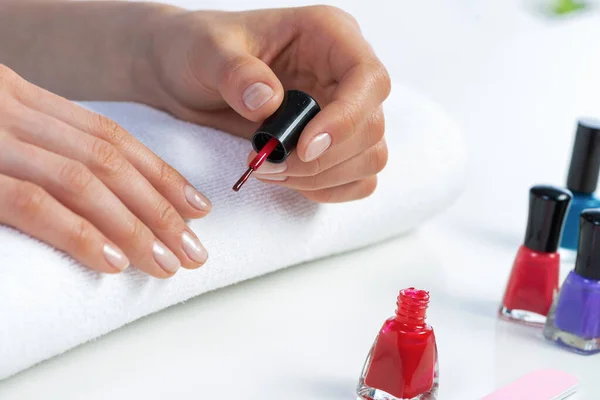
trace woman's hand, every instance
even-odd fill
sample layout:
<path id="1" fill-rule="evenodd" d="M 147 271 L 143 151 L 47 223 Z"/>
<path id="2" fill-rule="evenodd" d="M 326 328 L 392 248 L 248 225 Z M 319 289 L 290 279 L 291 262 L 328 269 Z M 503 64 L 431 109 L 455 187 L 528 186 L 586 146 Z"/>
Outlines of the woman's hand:
<path id="1" fill-rule="evenodd" d="M 376 175 L 386 166 L 387 149 L 384 137 L 384 118 L 381 104 L 390 92 L 390 79 L 386 70 L 363 37 L 357 23 L 351 16 L 336 8 L 317 6 L 303 8 L 267 10 L 234 13 L 224 12 L 191 12 L 169 9 L 164 18 L 157 18 L 147 25 L 148 46 L 143 53 L 146 60 L 138 62 L 139 76 L 145 77 L 143 98 L 154 106 L 164 109 L 181 118 L 243 136 L 249 137 L 260 122 L 273 113 L 281 103 L 285 89 L 303 90 L 315 97 L 323 109 L 303 131 L 296 150 L 284 164 L 264 163 L 255 176 L 262 180 L 296 189 L 309 199 L 321 202 L 340 202 L 358 199 L 370 195 L 376 187 Z"/>
<path id="2" fill-rule="evenodd" d="M 64 99 L 27 82 L 7 67 L 0 65 L 0 224 L 7 224 L 68 253 L 83 264 L 102 272 L 120 272 L 130 264 L 161 279 L 173 275 L 179 267 L 196 268 L 206 261 L 207 253 L 182 218 L 201 218 L 210 211 L 211 204 L 178 173 L 113 121 L 84 109 Z"/>

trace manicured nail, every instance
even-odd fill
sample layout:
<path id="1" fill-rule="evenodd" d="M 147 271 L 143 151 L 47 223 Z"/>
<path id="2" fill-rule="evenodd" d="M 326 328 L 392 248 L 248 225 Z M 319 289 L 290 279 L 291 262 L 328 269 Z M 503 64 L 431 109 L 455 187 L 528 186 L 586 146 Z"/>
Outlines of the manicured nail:
<path id="1" fill-rule="evenodd" d="M 255 174 L 255 178 L 262 180 L 273 181 L 284 181 L 289 177 L 285 176 L 279 176 L 267 175 Z"/>
<path id="2" fill-rule="evenodd" d="M 199 240 L 189 233 L 187 232 L 183 232 L 182 237 L 183 248 L 188 257 L 194 261 L 200 263 L 205 263 L 208 257 L 208 254 L 206 250 L 202 245 Z"/>
<path id="3" fill-rule="evenodd" d="M 314 137 L 308 145 L 306 149 L 305 156 L 307 162 L 315 160 L 327 150 L 331 144 L 332 140 L 330 135 L 327 133 L 321 133 Z"/>
<path id="4" fill-rule="evenodd" d="M 161 268 L 166 271 L 172 273 L 176 272 L 180 266 L 180 262 L 178 258 L 168 249 L 163 245 L 156 240 L 153 245 L 153 252 L 154 258 Z"/>
<path id="5" fill-rule="evenodd" d="M 127 257 L 117 248 L 109 244 L 105 244 L 103 248 L 104 257 L 109 264 L 115 268 L 121 271 L 127 268 L 130 263 Z"/>
<path id="6" fill-rule="evenodd" d="M 244 103 L 249 110 L 254 111 L 258 109 L 264 105 L 268 101 L 273 97 L 274 93 L 273 89 L 266 84 L 261 82 L 257 82 L 249 86 L 244 92 L 242 98 Z"/>
<path id="7" fill-rule="evenodd" d="M 194 188 L 188 185 L 184 188 L 184 192 L 186 199 L 191 206 L 196 209 L 202 211 L 207 212 L 211 210 L 212 206 L 207 198 Z"/>
<path id="8" fill-rule="evenodd" d="M 287 168 L 287 164 L 285 162 L 277 164 L 278 163 L 265 162 L 257 169 L 256 173 L 261 174 L 275 174 L 284 172 Z"/>

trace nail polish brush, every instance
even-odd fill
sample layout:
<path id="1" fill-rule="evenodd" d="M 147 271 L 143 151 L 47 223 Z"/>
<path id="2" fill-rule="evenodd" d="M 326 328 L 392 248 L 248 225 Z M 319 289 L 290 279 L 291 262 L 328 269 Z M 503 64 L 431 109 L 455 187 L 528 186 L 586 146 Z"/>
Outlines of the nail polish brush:
<path id="1" fill-rule="evenodd" d="M 308 94 L 298 90 L 288 90 L 285 94 L 281 105 L 272 115 L 263 122 L 251 139 L 252 146 L 257 153 L 256 157 L 250 162 L 246 171 L 235 184 L 232 189 L 237 192 L 254 172 L 266 161 L 274 163 L 282 163 L 296 147 L 302 132 L 307 125 L 320 110 L 318 103 Z"/>

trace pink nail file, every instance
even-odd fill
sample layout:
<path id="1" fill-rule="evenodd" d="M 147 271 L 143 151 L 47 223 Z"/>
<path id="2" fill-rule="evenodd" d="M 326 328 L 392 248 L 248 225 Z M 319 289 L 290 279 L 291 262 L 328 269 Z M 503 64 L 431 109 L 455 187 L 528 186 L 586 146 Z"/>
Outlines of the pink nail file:
<path id="1" fill-rule="evenodd" d="M 561 371 L 548 369 L 534 371 L 519 378 L 480 400 L 560 400 L 565 399 L 576 392 L 578 384 L 578 379 L 570 374 Z"/>

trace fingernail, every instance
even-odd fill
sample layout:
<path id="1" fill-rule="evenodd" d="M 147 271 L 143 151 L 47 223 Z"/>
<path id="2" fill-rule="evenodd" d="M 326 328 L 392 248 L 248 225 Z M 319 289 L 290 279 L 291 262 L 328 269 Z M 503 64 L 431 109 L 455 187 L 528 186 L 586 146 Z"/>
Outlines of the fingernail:
<path id="1" fill-rule="evenodd" d="M 277 164 L 269 162 L 265 162 L 257 169 L 256 173 L 261 174 L 275 174 L 284 172 L 287 168 L 287 164 L 285 162 Z"/>
<path id="2" fill-rule="evenodd" d="M 264 105 L 268 101 L 273 97 L 274 93 L 273 89 L 266 84 L 261 82 L 257 82 L 249 86 L 244 92 L 242 98 L 244 103 L 249 110 L 253 111 L 258 109 Z"/>
<path id="3" fill-rule="evenodd" d="M 324 153 L 330 146 L 332 141 L 331 136 L 327 133 L 321 133 L 314 137 L 308 145 L 306 149 L 305 156 L 307 162 L 314 160 Z"/>
<path id="4" fill-rule="evenodd" d="M 208 257 L 208 254 L 206 250 L 202 245 L 199 240 L 189 233 L 187 232 L 183 232 L 182 237 L 183 248 L 185 253 L 194 261 L 200 263 L 205 263 Z"/>
<path id="5" fill-rule="evenodd" d="M 121 271 L 127 268 L 130 263 L 127 257 L 118 249 L 109 244 L 105 244 L 103 248 L 104 257 L 109 264 L 115 268 Z"/>
<path id="6" fill-rule="evenodd" d="M 207 212 L 211 210 L 212 206 L 207 198 L 194 188 L 188 185 L 184 188 L 184 192 L 186 199 L 191 206 L 196 209 L 202 211 Z"/>
<path id="7" fill-rule="evenodd" d="M 154 258 L 161 268 L 168 272 L 173 273 L 177 271 L 180 266 L 180 262 L 178 258 L 168 249 L 163 245 L 156 240 L 153 245 L 153 252 Z"/>
<path id="8" fill-rule="evenodd" d="M 267 175 L 255 174 L 255 178 L 262 180 L 273 181 L 284 181 L 288 178 L 285 176 L 279 176 Z"/>

